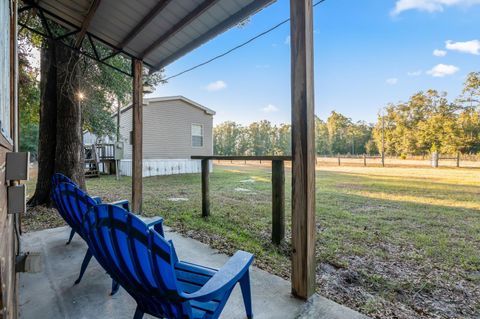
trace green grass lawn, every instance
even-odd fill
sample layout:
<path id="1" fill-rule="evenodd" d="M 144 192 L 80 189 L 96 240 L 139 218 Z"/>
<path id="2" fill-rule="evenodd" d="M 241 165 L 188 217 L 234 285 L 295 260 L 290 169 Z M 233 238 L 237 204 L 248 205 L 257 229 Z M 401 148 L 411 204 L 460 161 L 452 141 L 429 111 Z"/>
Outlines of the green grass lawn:
<path id="1" fill-rule="evenodd" d="M 480 169 L 385 168 L 373 167 L 322 167 L 317 173 L 317 273 L 318 291 L 325 296 L 377 318 L 479 318 L 480 312 Z M 271 176 L 269 167 L 250 165 L 216 165 L 212 174 L 210 187 L 212 216 L 207 219 L 201 219 L 201 191 L 199 174 L 154 177 L 144 179 L 144 216 L 163 216 L 167 226 L 229 254 L 240 248 L 255 253 L 257 266 L 287 278 L 290 271 L 290 171 L 286 174 L 287 241 L 278 248 L 270 243 L 271 221 Z M 111 176 L 88 180 L 89 193 L 101 196 L 106 200 L 130 198 L 131 178 L 122 177 L 118 182 Z M 29 214 L 25 220 L 25 228 L 40 228 L 44 219 L 52 219 L 44 213 Z M 61 224 L 61 220 L 57 219 L 49 225 Z"/>

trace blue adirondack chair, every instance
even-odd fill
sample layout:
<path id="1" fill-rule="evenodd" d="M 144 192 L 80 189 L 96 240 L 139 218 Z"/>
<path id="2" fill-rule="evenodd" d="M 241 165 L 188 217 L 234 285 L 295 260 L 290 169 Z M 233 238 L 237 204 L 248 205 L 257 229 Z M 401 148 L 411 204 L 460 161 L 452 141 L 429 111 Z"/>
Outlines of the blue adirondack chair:
<path id="1" fill-rule="evenodd" d="M 71 183 L 65 182 L 59 184 L 53 191 L 52 196 L 57 204 L 58 210 L 62 216 L 72 229 L 72 231 L 77 233 L 85 240 L 86 238 L 83 232 L 82 222 L 88 209 L 98 204 L 94 199 L 84 192 L 78 187 Z M 79 276 L 75 283 L 75 284 L 79 284 L 93 255 L 91 249 L 88 248 L 82 263 Z M 160 218 L 149 224 L 149 227 L 153 227 L 159 232 L 163 234 L 163 219 Z M 117 292 L 119 287 L 118 283 L 113 279 L 111 295 L 113 295 Z"/>
<path id="2" fill-rule="evenodd" d="M 67 213 L 59 210 L 63 209 L 61 204 L 54 191 L 57 186 L 61 183 L 67 183 L 80 187 L 68 177 L 63 174 L 59 173 L 55 173 L 52 177 L 51 182 L 52 185 L 51 190 L 52 190 L 51 195 L 52 200 L 55 206 L 61 215 L 62 217 L 67 215 Z M 110 204 L 118 205 L 122 207 L 127 210 L 129 210 L 129 204 L 128 200 L 119 200 Z M 76 232 L 72 226 L 71 230 L 68 241 L 67 241 L 66 245 L 70 244 Z M 95 196 L 91 196 L 92 199 L 98 204 L 102 203 L 101 197 Z"/>
<path id="3" fill-rule="evenodd" d="M 94 255 L 98 261 L 107 271 L 137 302 L 137 307 L 133 319 L 141 319 L 145 313 L 161 318 L 178 319 L 213 319 L 219 317 L 235 285 L 240 283 L 244 301 L 247 317 L 253 319 L 249 274 L 249 267 L 253 260 L 253 255 L 243 251 L 239 251 L 219 270 L 179 261 L 172 242 L 165 239 L 163 235 L 148 226 L 136 216 L 119 207 L 102 203 L 91 208 L 84 219 L 84 232 Z"/>

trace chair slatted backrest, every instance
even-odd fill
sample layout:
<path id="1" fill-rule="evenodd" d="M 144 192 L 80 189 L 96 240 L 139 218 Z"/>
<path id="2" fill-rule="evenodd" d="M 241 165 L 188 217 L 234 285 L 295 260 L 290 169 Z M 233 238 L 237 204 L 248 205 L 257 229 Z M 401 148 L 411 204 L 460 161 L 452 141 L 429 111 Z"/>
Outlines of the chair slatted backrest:
<path id="1" fill-rule="evenodd" d="M 141 219 L 120 207 L 107 204 L 93 206 L 84 218 L 84 230 L 91 249 L 98 262 L 111 274 L 112 278 L 121 284 L 132 296 L 143 311 L 159 317 L 176 318 L 191 318 L 192 314 L 190 304 L 182 300 L 178 293 L 174 269 L 174 265 L 178 260 L 172 242 L 166 240 L 154 230 L 149 228 Z"/>
<path id="2" fill-rule="evenodd" d="M 60 183 L 64 183 L 64 182 L 73 184 L 74 185 L 78 185 L 72 181 L 74 180 L 72 180 L 66 176 L 60 173 L 55 173 L 52 177 L 51 182 L 52 180 L 52 190 L 56 188 L 56 186 L 60 184 Z"/>
<path id="3" fill-rule="evenodd" d="M 71 179 L 60 173 L 56 173 L 52 176 L 51 181 L 51 198 L 54 204 L 54 205 L 62 216 L 63 218 L 66 214 L 65 209 L 62 204 L 57 192 L 55 192 L 56 187 L 61 183 L 70 183 L 74 185 L 76 185 Z M 70 225 L 70 221 L 67 221 L 69 224 Z"/>
<path id="4" fill-rule="evenodd" d="M 89 209 L 90 208 L 96 205 L 96 202 L 82 190 L 73 184 L 66 182 L 64 182 L 57 185 L 57 187 L 53 190 L 52 197 L 56 203 L 59 212 L 69 225 L 73 229 L 84 239 L 82 223 L 84 216 Z"/>

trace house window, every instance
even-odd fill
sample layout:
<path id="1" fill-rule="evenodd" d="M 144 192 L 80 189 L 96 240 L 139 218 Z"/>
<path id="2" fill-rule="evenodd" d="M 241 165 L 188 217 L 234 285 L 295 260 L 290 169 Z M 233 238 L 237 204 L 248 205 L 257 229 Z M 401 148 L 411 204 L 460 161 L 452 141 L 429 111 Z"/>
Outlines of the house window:
<path id="1" fill-rule="evenodd" d="M 191 128 L 192 140 L 192 147 L 203 147 L 203 126 L 199 124 L 192 124 Z"/>

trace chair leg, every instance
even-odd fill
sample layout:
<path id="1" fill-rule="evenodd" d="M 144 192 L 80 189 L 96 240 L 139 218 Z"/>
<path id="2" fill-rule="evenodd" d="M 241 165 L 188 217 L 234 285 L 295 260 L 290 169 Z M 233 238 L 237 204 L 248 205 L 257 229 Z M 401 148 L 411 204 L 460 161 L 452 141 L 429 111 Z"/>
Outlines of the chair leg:
<path id="1" fill-rule="evenodd" d="M 69 245 L 71 242 L 74 236 L 75 232 L 73 228 L 72 228 L 70 233 L 68 243 L 67 241 L 66 245 Z"/>
<path id="2" fill-rule="evenodd" d="M 87 249 L 84 259 L 82 263 L 80 273 L 78 278 L 75 282 L 75 284 L 81 283 L 80 282 L 90 261 L 93 255 L 92 254 L 90 250 L 91 249 Z"/>
<path id="3" fill-rule="evenodd" d="M 252 319 L 253 317 L 252 307 L 251 296 L 251 288 L 250 283 L 249 272 L 247 269 L 247 271 L 240 280 L 241 289 L 245 307 L 247 318 Z"/>
<path id="4" fill-rule="evenodd" d="M 140 310 L 138 306 L 137 306 L 134 316 L 134 318 L 132 319 L 142 319 L 144 315 L 143 311 Z"/>
<path id="5" fill-rule="evenodd" d="M 110 295 L 112 296 L 116 294 L 118 292 L 119 288 L 119 283 L 112 279 L 112 289 Z"/>

